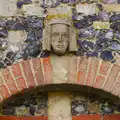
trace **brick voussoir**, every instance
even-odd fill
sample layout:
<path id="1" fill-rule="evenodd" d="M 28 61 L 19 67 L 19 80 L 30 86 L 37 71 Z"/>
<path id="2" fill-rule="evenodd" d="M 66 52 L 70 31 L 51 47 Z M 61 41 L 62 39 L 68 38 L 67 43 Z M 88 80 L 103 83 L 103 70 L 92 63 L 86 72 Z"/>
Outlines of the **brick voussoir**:
<path id="1" fill-rule="evenodd" d="M 5 99 L 18 92 L 22 91 L 31 87 L 41 86 L 43 85 L 54 84 L 52 83 L 53 75 L 52 67 L 49 56 L 48 58 L 37 58 L 25 61 L 22 61 L 7 68 L 3 69 L 0 70 L 0 102 Z M 119 96 L 120 96 L 120 76 L 119 78 L 120 70 L 120 66 L 115 64 L 112 64 L 108 62 L 100 60 L 96 58 L 90 58 L 82 57 L 84 58 L 74 59 L 74 63 L 76 67 L 75 69 L 76 71 L 76 78 L 70 76 L 73 75 L 73 73 L 71 73 L 73 71 L 72 68 L 74 65 L 72 64 L 70 68 L 70 72 L 68 76 L 71 77 L 70 81 L 66 81 L 65 84 L 69 84 L 72 83 L 78 85 L 84 85 L 96 88 L 97 89 L 101 89 L 105 91 L 109 92 L 114 95 Z M 72 82 L 72 78 L 74 81 L 76 82 Z M 74 80 L 77 78 L 77 81 Z M 75 74 L 75 70 L 74 72 L 74 76 Z M 17 88 L 18 86 L 19 90 Z M 17 82 L 17 87 L 16 85 Z M 77 63 L 76 61 L 77 59 Z"/>
<path id="2" fill-rule="evenodd" d="M 99 75 L 97 75 L 95 82 L 93 86 L 95 88 L 101 89 L 105 81 L 105 76 Z"/>
<path id="3" fill-rule="evenodd" d="M 15 81 L 18 87 L 19 91 L 23 91 L 22 90 L 27 88 L 24 77 L 23 76 L 22 71 L 20 67 L 19 63 L 15 64 L 14 63 L 11 67 L 12 70 L 11 71 L 13 75 Z"/>
<path id="4" fill-rule="evenodd" d="M 13 77 L 22 77 L 22 74 L 19 64 L 13 64 L 11 67 L 13 75 L 15 76 Z"/>
<path id="5" fill-rule="evenodd" d="M 19 92 L 19 91 L 14 80 L 14 79 L 11 74 L 8 67 L 4 69 L 2 69 L 2 73 L 4 77 L 6 83 L 12 95 L 18 92 Z"/>
<path id="6" fill-rule="evenodd" d="M 75 56 L 71 58 L 73 59 L 70 60 L 69 70 L 68 83 L 74 83 L 72 84 L 76 83 L 77 77 L 77 58 Z"/>
<path id="7" fill-rule="evenodd" d="M 44 77 L 43 73 L 41 60 L 38 58 L 35 59 L 32 59 L 31 62 L 32 63 L 33 73 L 35 77 L 37 86 L 46 84 L 44 82 Z"/>
<path id="8" fill-rule="evenodd" d="M 91 86 L 92 87 L 94 83 L 95 79 L 97 75 L 98 67 L 99 69 L 99 60 L 95 58 L 94 57 L 91 61 L 89 68 L 88 75 L 87 74 L 86 84 L 87 86 Z"/>
<path id="9" fill-rule="evenodd" d="M 100 67 L 99 73 L 103 75 L 107 75 L 108 70 L 111 66 L 111 64 L 110 63 L 106 61 L 102 61 L 102 63 Z"/>
<path id="10" fill-rule="evenodd" d="M 0 85 L 4 84 L 5 83 L 6 83 L 3 75 L 2 70 L 0 70 Z"/>
<path id="11" fill-rule="evenodd" d="M 83 57 L 79 58 L 77 70 L 77 84 L 83 85 L 87 84 L 86 83 L 87 76 L 89 72 L 87 71 L 89 71 L 89 67 L 91 63 L 91 60 L 93 59 L 86 57 Z"/>
<path id="12" fill-rule="evenodd" d="M 82 71 L 86 71 L 87 69 L 89 58 L 87 57 L 81 57 L 79 61 L 79 66 L 78 70 Z"/>
<path id="13" fill-rule="evenodd" d="M 116 82 L 115 85 L 114 84 L 112 91 L 111 89 L 111 93 L 117 96 L 119 96 L 120 94 L 120 82 Z"/>
<path id="14" fill-rule="evenodd" d="M 7 85 L 5 84 L 4 84 L 0 86 L 0 93 L 3 99 L 5 99 L 11 96 L 11 94 Z"/>
<path id="15" fill-rule="evenodd" d="M 29 61 L 28 59 L 27 61 L 23 61 L 21 62 L 23 70 L 25 77 L 28 87 L 35 87 L 36 86 L 35 82 L 31 68 Z"/>
<path id="16" fill-rule="evenodd" d="M 53 74 L 52 66 L 50 60 L 49 56 L 48 58 L 44 58 L 42 62 L 43 62 L 43 66 L 44 76 L 44 80 L 45 84 L 52 84 Z"/>
<path id="17" fill-rule="evenodd" d="M 87 74 L 83 71 L 78 71 L 77 80 L 77 84 L 84 85 L 85 79 L 85 74 Z"/>
<path id="18" fill-rule="evenodd" d="M 107 80 L 105 84 L 103 89 L 108 92 L 110 92 L 110 91 L 114 84 L 117 80 L 117 78 L 119 74 L 120 70 L 120 66 L 119 66 L 115 64 L 112 66 L 112 68 L 107 78 Z"/>

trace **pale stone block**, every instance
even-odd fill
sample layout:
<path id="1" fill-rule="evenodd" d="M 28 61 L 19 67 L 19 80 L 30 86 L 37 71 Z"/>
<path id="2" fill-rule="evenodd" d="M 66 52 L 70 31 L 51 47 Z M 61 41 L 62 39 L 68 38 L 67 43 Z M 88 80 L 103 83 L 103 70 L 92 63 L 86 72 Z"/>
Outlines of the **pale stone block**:
<path id="1" fill-rule="evenodd" d="M 68 17 L 69 18 L 70 17 L 71 19 L 72 13 L 72 7 L 71 6 L 61 5 L 63 6 L 59 6 L 55 8 L 49 8 L 48 11 L 48 16 L 59 17 Z"/>
<path id="2" fill-rule="evenodd" d="M 69 75 L 70 60 L 71 56 L 66 55 L 62 56 L 54 55 L 55 54 L 51 55 L 51 61 L 53 72 L 53 82 L 51 83 L 66 83 L 68 79 Z"/>
<path id="3" fill-rule="evenodd" d="M 86 15 L 92 15 L 96 13 L 96 5 L 94 4 L 77 4 L 76 7 L 76 11 L 79 13 L 84 13 Z"/>
<path id="4" fill-rule="evenodd" d="M 65 93 L 55 92 L 52 92 L 48 93 L 48 120 L 57 120 L 55 119 L 60 120 L 72 120 L 71 111 L 71 103 L 72 93 L 67 93 L 63 92 Z"/>
<path id="5" fill-rule="evenodd" d="M 109 5 L 107 4 L 103 4 L 104 9 L 108 12 L 120 12 L 120 4 L 113 4 Z"/>
<path id="6" fill-rule="evenodd" d="M 44 4 L 49 7 L 55 4 L 56 2 L 57 4 L 59 0 L 45 0 L 41 0 L 41 5 L 43 5 L 43 1 L 44 1 Z"/>
<path id="7" fill-rule="evenodd" d="M 76 56 L 75 56 L 72 54 L 68 54 L 63 56 L 59 56 L 54 54 L 51 54 L 51 61 L 53 73 L 53 79 L 52 83 L 67 83 L 69 78 L 70 82 L 74 82 L 73 83 L 76 81 L 77 77 L 77 66 L 76 67 L 75 63 L 77 64 L 77 61 Z"/>
<path id="8" fill-rule="evenodd" d="M 39 4 L 43 1 L 41 0 L 32 0 L 33 3 L 37 3 Z"/>
<path id="9" fill-rule="evenodd" d="M 39 4 L 33 3 L 34 4 L 23 5 L 22 10 L 23 11 L 25 15 L 30 16 L 37 15 L 35 16 L 43 17 L 44 11 L 42 10 L 44 9 L 40 7 Z"/>
<path id="10" fill-rule="evenodd" d="M 16 6 L 17 1 L 15 0 L 0 0 L 0 16 L 14 16 L 16 14 L 17 10 L 17 4 Z"/>
<path id="11" fill-rule="evenodd" d="M 93 21 L 93 25 L 94 29 L 110 29 L 110 23 L 108 22 L 95 21 L 94 23 Z"/>
<path id="12" fill-rule="evenodd" d="M 10 41 L 12 43 L 22 43 L 26 40 L 27 36 L 27 32 L 25 31 L 20 30 L 22 31 L 15 31 L 11 30 L 10 32 L 9 30 L 8 37 L 8 41 Z"/>

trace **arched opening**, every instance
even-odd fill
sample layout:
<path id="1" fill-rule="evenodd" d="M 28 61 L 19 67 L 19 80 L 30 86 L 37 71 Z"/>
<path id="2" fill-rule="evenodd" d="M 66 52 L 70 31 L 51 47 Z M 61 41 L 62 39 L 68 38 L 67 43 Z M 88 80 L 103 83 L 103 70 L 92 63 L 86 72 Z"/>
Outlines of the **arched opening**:
<path id="1" fill-rule="evenodd" d="M 100 119 L 107 120 L 116 120 L 120 119 L 120 107 L 119 98 L 113 95 L 102 90 L 101 90 L 86 86 L 69 84 L 51 84 L 53 85 L 48 85 L 34 88 L 30 89 L 26 89 L 26 90 L 20 93 L 18 93 L 3 101 L 3 103 L 1 103 L 1 115 L 0 119 L 9 120 L 35 120 L 47 120 L 48 118 L 48 111 L 47 111 L 49 106 L 48 103 L 48 93 L 51 92 L 64 92 L 71 93 L 70 100 L 71 98 L 71 110 L 72 120 L 79 120 L 77 119 L 86 120 L 102 120 Z"/>

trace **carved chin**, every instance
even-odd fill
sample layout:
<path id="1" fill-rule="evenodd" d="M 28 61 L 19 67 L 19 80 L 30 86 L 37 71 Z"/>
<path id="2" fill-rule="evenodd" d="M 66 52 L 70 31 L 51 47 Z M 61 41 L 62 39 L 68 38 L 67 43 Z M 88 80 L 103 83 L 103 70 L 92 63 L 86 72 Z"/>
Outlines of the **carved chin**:
<path id="1" fill-rule="evenodd" d="M 60 55 L 61 56 L 65 54 L 66 50 L 57 49 L 56 51 L 55 49 L 53 50 L 56 55 Z"/>

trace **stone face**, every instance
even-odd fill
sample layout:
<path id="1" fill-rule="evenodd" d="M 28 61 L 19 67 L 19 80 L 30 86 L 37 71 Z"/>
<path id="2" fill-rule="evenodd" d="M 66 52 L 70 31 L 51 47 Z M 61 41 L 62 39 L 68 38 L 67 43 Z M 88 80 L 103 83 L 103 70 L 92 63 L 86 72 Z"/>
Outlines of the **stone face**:
<path id="1" fill-rule="evenodd" d="M 67 25 L 61 24 L 54 24 L 56 25 L 51 25 L 52 30 L 51 31 L 51 43 L 53 50 L 56 54 L 60 55 L 64 53 L 66 52 L 64 51 L 66 51 L 68 47 L 69 35 L 69 27 Z"/>
<path id="2" fill-rule="evenodd" d="M 69 21 L 67 23 L 67 20 L 58 19 L 54 19 L 56 20 L 50 21 L 52 22 L 48 24 L 45 29 L 43 36 L 43 50 L 46 51 L 51 51 L 56 54 L 62 56 L 60 55 L 64 55 L 67 51 L 67 48 L 69 52 L 73 52 L 77 51 L 76 37 L 76 33 L 72 30 L 71 24 L 70 26 Z M 56 25 L 53 25 L 54 24 Z"/>
<path id="3" fill-rule="evenodd" d="M 1 0 L 0 3 L 0 16 L 12 16 L 16 15 L 17 7 L 16 5 L 17 1 L 15 0 Z"/>
<path id="4" fill-rule="evenodd" d="M 65 54 L 67 51 L 72 52 L 76 52 L 77 50 L 76 36 L 76 32 L 74 28 L 72 26 L 72 21 L 69 19 L 68 14 L 65 13 L 64 15 L 63 11 L 64 9 L 62 8 L 60 9 L 56 9 L 58 10 L 53 9 L 53 11 L 51 9 L 49 12 L 48 18 L 46 18 L 45 23 L 46 21 L 45 29 L 43 33 L 43 50 L 46 51 L 52 52 L 56 54 L 57 55 L 61 56 Z M 53 12 L 53 13 L 52 15 L 51 12 Z"/>

